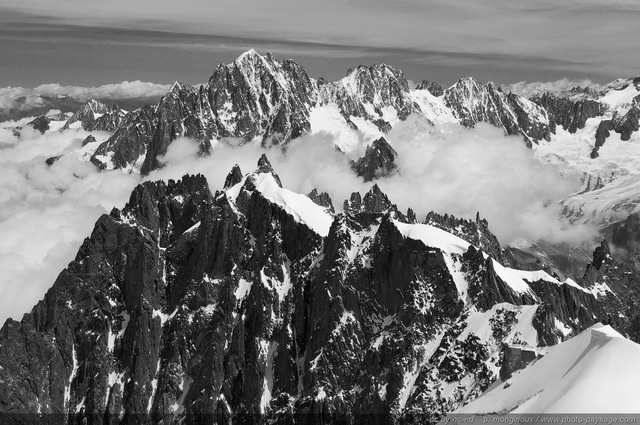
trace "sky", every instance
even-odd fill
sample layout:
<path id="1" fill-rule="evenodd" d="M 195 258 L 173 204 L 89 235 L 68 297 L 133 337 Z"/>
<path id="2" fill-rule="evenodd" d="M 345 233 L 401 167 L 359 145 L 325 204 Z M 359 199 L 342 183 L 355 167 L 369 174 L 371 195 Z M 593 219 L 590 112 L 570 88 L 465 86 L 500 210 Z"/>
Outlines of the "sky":
<path id="1" fill-rule="evenodd" d="M 230 62 L 241 53 L 253 47 L 260 53 L 271 51 L 279 58 L 294 58 L 313 76 L 334 80 L 344 75 L 349 67 L 383 62 L 400 68 L 414 81 L 425 79 L 438 81 L 447 86 L 466 75 L 503 84 L 521 81 L 545 81 L 588 78 L 599 83 L 637 74 L 637 40 L 640 33 L 640 3 L 634 0 L 610 0 L 605 3 L 591 0 L 485 0 L 327 0 L 320 2 L 304 0 L 184 0 L 177 2 L 142 0 L 103 0 L 96 2 L 73 0 L 0 0 L 0 87 L 13 86 L 32 87 L 48 83 L 92 86 L 136 80 L 167 84 L 177 80 L 193 84 L 206 82 L 216 64 Z"/>

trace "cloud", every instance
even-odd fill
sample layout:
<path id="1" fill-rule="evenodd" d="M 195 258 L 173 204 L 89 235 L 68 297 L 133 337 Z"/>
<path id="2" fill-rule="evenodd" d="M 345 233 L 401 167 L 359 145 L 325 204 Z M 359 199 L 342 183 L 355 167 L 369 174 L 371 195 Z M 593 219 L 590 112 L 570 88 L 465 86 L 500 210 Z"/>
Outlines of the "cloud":
<path id="1" fill-rule="evenodd" d="M 579 184 L 579 178 L 564 174 L 557 166 L 541 164 L 517 136 L 505 137 L 500 129 L 481 124 L 472 130 L 457 126 L 435 128 L 422 118 L 412 116 L 399 124 L 385 137 L 398 153 L 399 172 L 376 182 L 401 210 L 411 207 L 422 220 L 430 210 L 472 219 L 477 211 L 489 221 L 491 229 L 504 244 L 520 238 L 576 242 L 584 241 L 593 235 L 593 229 L 585 226 L 573 226 L 559 220 L 560 212 L 559 201 L 575 191 Z M 0 179 L 4 182 L 0 195 L 0 276 L 0 323 L 8 316 L 18 318 L 41 299 L 58 274 L 74 257 L 83 239 L 89 235 L 97 218 L 114 207 L 123 207 L 132 189 L 142 181 L 141 177 L 116 171 L 100 172 L 77 153 L 87 133 L 80 130 L 64 132 L 23 133 L 21 139 L 1 131 Z M 348 125 L 343 128 L 334 129 L 333 133 L 318 131 L 295 140 L 284 155 L 278 147 L 266 149 L 255 143 L 240 144 L 232 139 L 215 142 L 212 155 L 204 157 L 198 155 L 198 144 L 187 138 L 176 139 L 162 159 L 164 167 L 151 173 L 145 180 L 178 179 L 185 174 L 201 173 L 207 177 L 212 191 L 222 188 L 226 176 L 234 164 L 238 163 L 244 173 L 253 171 L 261 154 L 266 152 L 286 188 L 305 194 L 314 188 L 328 192 L 338 210 L 353 191 L 365 193 L 374 183 L 366 183 L 351 171 L 349 157 L 335 150 L 334 144 L 371 139 L 348 133 Z M 55 155 L 64 155 L 50 167 L 45 164 L 45 159 Z M 93 133 L 98 140 L 106 140 L 108 133 Z"/>
<path id="2" fill-rule="evenodd" d="M 586 88 L 590 88 L 598 91 L 603 89 L 604 87 L 588 79 L 576 80 L 572 80 L 565 78 L 560 80 L 549 82 L 530 82 L 522 81 L 515 83 L 501 85 L 502 90 L 506 92 L 511 92 L 524 97 L 529 98 L 544 92 L 561 92 L 568 91 L 576 87 Z"/>
<path id="3" fill-rule="evenodd" d="M 44 84 L 34 88 L 33 91 L 38 94 L 51 97 L 67 95 L 81 101 L 86 101 L 93 98 L 109 100 L 158 97 L 163 95 L 169 90 L 170 86 L 148 82 L 136 81 L 125 81 L 117 84 L 108 84 L 96 87 L 63 86 L 59 84 Z"/>
<path id="4" fill-rule="evenodd" d="M 139 176 L 125 174 L 118 171 L 99 173 L 91 163 L 82 161 L 77 152 L 88 133 L 81 130 L 62 133 L 50 132 L 41 135 L 37 132 L 23 131 L 20 140 L 0 130 L 0 178 L 3 184 L 0 194 L 0 275 L 0 324 L 8 317 L 18 319 L 42 298 L 59 273 L 72 260 L 85 237 L 89 236 L 98 217 L 115 206 L 123 206 L 131 191 L 140 180 Z M 64 155 L 50 167 L 44 161 L 50 156 Z M 97 140 L 104 140 L 108 134 L 93 132 Z"/>
<path id="5" fill-rule="evenodd" d="M 561 208 L 559 202 L 575 192 L 580 185 L 580 176 L 568 174 L 556 165 L 543 164 L 535 158 L 534 151 L 526 147 L 519 136 L 505 136 L 501 130 L 490 125 L 480 124 L 471 130 L 457 125 L 434 128 L 425 119 L 411 115 L 407 120 L 396 125 L 386 138 L 398 153 L 396 161 L 400 172 L 376 182 L 403 211 L 410 207 L 423 219 L 430 210 L 471 219 L 478 212 L 489 221 L 491 229 L 505 245 L 519 238 L 576 243 L 591 239 L 595 234 L 595 229 L 587 225 L 579 226 L 560 220 Z M 226 175 L 236 162 L 245 173 L 253 170 L 260 155 L 265 151 L 285 186 L 299 193 L 307 193 L 314 188 L 328 192 L 338 210 L 354 190 L 364 194 L 372 186 L 355 175 L 350 168 L 349 157 L 340 153 L 334 148 L 337 138 L 349 136 L 337 130 L 332 134 L 321 132 L 301 137 L 291 144 L 285 155 L 277 148 L 265 149 L 254 143 L 231 147 L 223 143 L 218 144 L 210 157 L 197 157 L 197 145 L 187 139 L 180 140 L 174 151 L 170 149 L 166 156 L 171 158 L 166 167 L 151 174 L 148 179 L 176 179 L 188 172 L 205 174 L 213 191 L 221 188 Z"/>
<path id="6" fill-rule="evenodd" d="M 167 151 L 164 155 L 159 157 L 158 159 L 161 164 L 166 167 L 178 166 L 185 161 L 196 159 L 199 151 L 199 143 L 198 143 L 192 139 L 185 137 L 179 137 L 168 146 Z"/>
<path id="7" fill-rule="evenodd" d="M 421 216 L 430 210 L 473 219 L 476 211 L 489 221 L 490 227 L 504 245 L 522 237 L 533 240 L 544 239 L 551 242 L 565 241 L 575 243 L 587 240 L 594 236 L 594 228 L 573 226 L 560 220 L 561 210 L 560 201 L 576 191 L 580 184 L 580 176 L 567 174 L 557 166 L 542 164 L 535 158 L 534 151 L 525 147 L 520 136 L 505 136 L 501 129 L 485 124 L 480 124 L 471 129 L 458 126 L 431 128 L 419 117 L 413 116 L 399 124 L 388 134 L 388 139 L 398 153 L 397 161 L 400 173 L 380 182 L 380 187 L 402 208 L 411 207 Z"/>
<path id="8" fill-rule="evenodd" d="M 162 96 L 169 90 L 170 86 L 148 82 L 136 81 L 125 81 L 117 84 L 110 84 L 94 87 L 65 86 L 58 84 L 43 84 L 34 88 L 12 87 L 0 88 L 0 116 L 9 114 L 11 110 L 26 111 L 47 106 L 51 103 L 48 98 L 56 99 L 62 97 L 69 97 L 78 102 L 85 102 L 91 99 L 109 100 L 107 101 L 142 99 L 153 99 Z"/>

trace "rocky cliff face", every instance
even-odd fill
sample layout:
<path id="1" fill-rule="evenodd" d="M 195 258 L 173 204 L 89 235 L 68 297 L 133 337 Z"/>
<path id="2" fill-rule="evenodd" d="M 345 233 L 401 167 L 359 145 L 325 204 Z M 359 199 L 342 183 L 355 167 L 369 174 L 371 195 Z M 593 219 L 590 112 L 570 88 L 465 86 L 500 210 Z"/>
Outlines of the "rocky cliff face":
<path id="1" fill-rule="evenodd" d="M 78 126 L 87 131 L 115 131 L 122 123 L 126 112 L 122 110 L 116 105 L 109 105 L 96 100 L 91 100 L 85 104 L 70 118 L 66 122 L 62 130 L 66 130 L 73 127 Z"/>
<path id="2" fill-rule="evenodd" d="M 357 175 L 363 178 L 365 182 L 371 181 L 381 177 L 384 177 L 392 173 L 396 170 L 395 159 L 397 155 L 396 151 L 388 144 L 384 138 L 379 138 L 366 148 L 365 155 L 361 158 L 351 164 L 352 168 Z"/>
<path id="3" fill-rule="evenodd" d="M 431 81 L 426 80 L 422 80 L 416 87 L 416 90 L 427 90 L 433 95 L 437 97 L 441 96 L 445 93 L 442 87 L 439 83 Z"/>
<path id="4" fill-rule="evenodd" d="M 559 97 L 551 93 L 544 93 L 543 95 L 532 99 L 532 101 L 541 106 L 547 111 L 550 122 L 550 130 L 555 133 L 556 126 L 562 126 L 567 132 L 574 133 L 579 129 L 584 129 L 587 119 L 603 115 L 605 111 L 604 105 L 592 99 L 587 99 L 581 98 L 577 99 L 573 99 L 565 97 Z"/>
<path id="5" fill-rule="evenodd" d="M 479 122 L 484 122 L 504 128 L 506 134 L 514 135 L 519 134 L 523 135 L 528 146 L 541 140 L 549 140 L 550 136 L 549 120 L 545 109 L 530 101 L 514 94 L 506 94 L 489 84 L 485 85 L 472 78 L 466 78 L 459 81 L 444 92 L 444 102 L 451 109 L 462 125 L 472 127 Z"/>
<path id="6" fill-rule="evenodd" d="M 317 96 L 312 81 L 301 67 L 291 60 L 280 63 L 270 53 L 263 57 L 251 49 L 231 64 L 218 66 L 209 80 L 206 90 L 213 114 L 216 118 L 216 136 L 221 137 L 238 137 L 248 141 L 260 136 L 265 143 L 281 143 L 297 137 L 309 130 L 309 108 Z"/>
<path id="7" fill-rule="evenodd" d="M 157 127 L 156 107 L 146 106 L 140 109 L 127 114 L 122 123 L 108 140 L 101 144 L 92 155 L 90 160 L 101 170 L 121 169 L 136 172 L 140 172 L 149 147 Z"/>
<path id="8" fill-rule="evenodd" d="M 319 83 L 319 104 L 336 103 L 340 108 L 341 112 L 345 118 L 360 117 L 371 121 L 384 132 L 391 124 L 404 119 L 411 113 L 420 111 L 419 106 L 413 102 L 409 94 L 409 88 L 407 79 L 401 71 L 385 65 L 375 65 L 370 67 L 360 66 L 349 70 L 346 77 L 334 83 Z"/>
<path id="9" fill-rule="evenodd" d="M 111 131 L 115 134 L 95 152 L 92 161 L 102 169 L 119 169 L 146 174 L 162 166 L 158 158 L 166 153 L 168 146 L 178 137 L 189 137 L 199 141 L 202 155 L 208 153 L 212 140 L 239 139 L 241 143 L 256 140 L 265 145 L 281 145 L 284 149 L 290 141 L 311 131 L 311 114 L 315 108 L 336 105 L 345 122 L 355 129 L 365 130 L 371 125 L 385 134 L 398 122 L 413 114 L 421 114 L 428 117 L 445 113 L 466 126 L 473 126 L 478 122 L 486 122 L 503 128 L 507 134 L 521 134 L 529 145 L 548 138 L 549 122 L 544 110 L 524 98 L 499 92 L 489 85 L 483 85 L 472 79 L 463 80 L 444 92 L 438 83 L 424 81 L 418 85 L 417 91 L 428 90 L 438 100 L 436 104 L 417 102 L 403 72 L 387 65 L 359 66 L 349 70 L 344 78 L 334 82 L 310 78 L 302 67 L 291 60 L 279 61 L 271 54 L 262 56 L 251 49 L 231 63 L 218 65 L 206 84 L 198 87 L 175 83 L 158 104 L 130 112 L 93 100 L 81 107 L 66 123 L 63 130 L 80 127 L 88 131 Z"/>
<path id="10" fill-rule="evenodd" d="M 578 87 L 565 92 L 545 92 L 528 99 L 467 77 L 444 90 L 437 82 L 423 80 L 413 90 L 402 71 L 383 64 L 349 69 L 345 77 L 337 81 L 310 78 L 302 67 L 291 60 L 278 61 L 272 54 L 260 55 L 251 49 L 231 63 L 218 65 L 206 84 L 198 87 L 176 82 L 158 104 L 127 112 L 116 106 L 92 100 L 82 106 L 62 127 L 62 131 L 79 128 L 89 131 L 108 131 L 114 134 L 97 149 L 91 159 L 101 170 L 119 169 L 146 174 L 162 166 L 159 158 L 166 153 L 169 145 L 178 137 L 189 137 L 200 143 L 200 154 L 208 154 L 214 141 L 228 142 L 235 145 L 255 140 L 263 145 L 280 145 L 285 151 L 290 141 L 312 131 L 312 124 L 322 132 L 324 123 L 312 122 L 317 108 L 337 108 L 345 124 L 369 141 L 378 139 L 411 114 L 421 115 L 436 125 L 456 123 L 470 128 L 481 122 L 500 127 L 509 135 L 520 135 L 528 147 L 551 139 L 559 126 L 571 134 L 584 129 L 589 121 L 596 122 L 590 157 L 595 160 L 611 132 L 617 133 L 623 141 L 629 140 L 639 129 L 640 78 L 617 80 L 600 90 Z M 42 115 L 28 124 L 41 132 L 48 131 L 54 117 Z"/>
<path id="11" fill-rule="evenodd" d="M 332 213 L 328 194 L 311 193 L 314 199 L 287 191 L 264 155 L 255 171 L 244 176 L 236 166 L 230 173 L 223 192 L 212 193 L 203 176 L 186 176 L 178 181 L 144 183 L 134 190 L 126 206 L 101 217 L 69 266 L 62 272 L 40 303 L 19 322 L 9 319 L 0 331 L 0 414 L 39 413 L 80 423 L 86 419 L 93 423 L 199 423 L 206 417 L 219 423 L 253 423 L 265 419 L 301 424 L 336 422 L 357 423 L 373 418 L 380 422 L 435 420 L 481 393 L 498 378 L 506 356 L 508 373 L 526 364 L 527 355 L 515 359 L 513 347 L 529 350 L 556 343 L 608 316 L 594 283 L 585 288 L 569 281 L 561 282 L 543 272 L 523 272 L 501 264 L 502 250 L 484 220 L 467 221 L 432 214 L 424 225 L 410 211 L 403 215 L 376 185 L 363 196 L 355 192 L 341 213 Z M 608 268 L 594 258 L 597 276 Z M 618 325 L 632 329 L 635 324 L 618 321 Z"/>

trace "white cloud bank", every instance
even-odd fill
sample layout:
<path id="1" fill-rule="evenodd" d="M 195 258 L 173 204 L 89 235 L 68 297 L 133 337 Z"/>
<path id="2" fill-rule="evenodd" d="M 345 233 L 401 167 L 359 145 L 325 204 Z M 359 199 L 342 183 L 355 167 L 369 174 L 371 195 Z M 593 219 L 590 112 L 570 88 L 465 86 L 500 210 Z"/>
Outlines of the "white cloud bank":
<path id="1" fill-rule="evenodd" d="M 502 90 L 506 92 L 511 92 L 527 98 L 546 92 L 565 92 L 577 87 L 584 88 L 589 88 L 598 91 L 604 89 L 604 86 L 595 83 L 589 79 L 575 80 L 565 78 L 560 80 L 549 82 L 530 82 L 522 81 L 511 84 L 501 85 Z"/>
<path id="2" fill-rule="evenodd" d="M 3 183 L 0 192 L 0 272 L 0 324 L 9 316 L 19 320 L 44 294 L 53 283 L 59 273 L 74 257 L 84 238 L 90 235 L 95 221 L 101 214 L 109 211 L 114 206 L 123 206 L 128 198 L 128 194 L 139 181 L 139 177 L 116 172 L 99 173 L 91 163 L 82 162 L 72 151 L 80 148 L 82 140 L 89 134 L 83 131 L 61 133 L 52 132 L 41 135 L 37 132 L 24 131 L 21 140 L 10 139 L 6 132 L 0 132 L 0 177 Z M 67 153 L 51 166 L 46 166 L 45 159 Z M 99 138 L 105 135 L 93 134 Z"/>
<path id="3" fill-rule="evenodd" d="M 431 210 L 472 219 L 478 210 L 504 244 L 518 238 L 577 242 L 593 236 L 589 227 L 572 227 L 558 220 L 560 212 L 558 201 L 572 193 L 579 186 L 579 180 L 562 174 L 558 168 L 539 163 L 518 137 L 505 137 L 501 130 L 484 124 L 470 130 L 457 126 L 434 128 L 423 119 L 413 116 L 395 127 L 386 138 L 397 151 L 399 172 L 378 182 L 383 191 L 403 210 L 411 206 L 421 219 Z M 81 160 L 76 152 L 87 133 L 83 131 L 26 133 L 18 140 L 9 132 L 0 130 L 0 178 L 3 182 L 0 203 L 0 323 L 8 317 L 19 319 L 41 298 L 60 272 L 74 257 L 83 239 L 89 235 L 97 218 L 114 207 L 123 207 L 132 189 L 141 181 L 141 177 L 115 171 L 98 173 L 94 166 Z M 367 192 L 373 183 L 365 183 L 351 171 L 348 157 L 334 150 L 335 136 L 322 132 L 305 136 L 292 143 L 285 156 L 276 148 L 268 149 L 267 154 L 285 187 L 304 194 L 315 188 L 329 193 L 338 210 L 353 191 Z M 146 180 L 179 178 L 186 173 L 202 173 L 207 177 L 212 190 L 221 189 L 226 175 L 237 162 L 244 173 L 254 171 L 259 156 L 266 150 L 252 143 L 233 148 L 224 143 L 218 143 L 209 157 L 197 157 L 197 145 L 183 137 L 172 144 L 164 158 L 165 167 L 152 173 Z M 47 157 L 63 154 L 62 158 L 49 167 L 44 162 Z M 107 136 L 94 134 L 100 140 Z"/>
<path id="4" fill-rule="evenodd" d="M 522 237 L 533 240 L 543 239 L 553 242 L 565 241 L 575 243 L 594 237 L 593 229 L 585 226 L 575 226 L 560 220 L 561 209 L 559 202 L 575 192 L 580 184 L 580 175 L 566 175 L 558 166 L 539 163 L 531 149 L 526 148 L 520 136 L 504 136 L 502 130 L 486 124 L 479 124 L 473 130 L 456 125 L 434 128 L 423 118 L 411 115 L 407 120 L 396 125 L 386 138 L 397 152 L 398 172 L 376 182 L 395 204 L 404 211 L 410 207 L 423 219 L 429 211 L 452 214 L 459 217 L 474 218 L 477 211 L 489 221 L 491 230 L 506 244 Z M 318 133 L 302 137 L 291 144 L 284 156 L 277 147 L 266 151 L 284 186 L 297 192 L 307 193 L 314 188 L 328 192 L 338 210 L 354 190 L 365 194 L 374 183 L 364 183 L 349 167 L 349 158 L 334 149 L 334 136 L 325 133 Z M 151 174 L 148 179 L 176 179 L 186 173 L 203 173 L 208 179 L 212 190 L 220 188 L 228 171 L 237 163 L 244 173 L 254 170 L 258 157 L 266 150 L 252 143 L 233 148 L 219 143 L 210 157 L 197 158 L 197 145 L 187 139 L 181 139 L 171 145 L 165 157 L 166 167 Z"/>
<path id="5" fill-rule="evenodd" d="M 170 86 L 148 82 L 137 81 L 125 82 L 94 87 L 65 86 L 58 84 L 44 84 L 34 88 L 12 87 L 0 88 L 0 115 L 4 114 L 13 109 L 23 111 L 48 106 L 45 97 L 54 98 L 68 96 L 79 102 L 85 102 L 91 99 L 114 100 L 148 99 L 162 96 L 169 90 Z"/>

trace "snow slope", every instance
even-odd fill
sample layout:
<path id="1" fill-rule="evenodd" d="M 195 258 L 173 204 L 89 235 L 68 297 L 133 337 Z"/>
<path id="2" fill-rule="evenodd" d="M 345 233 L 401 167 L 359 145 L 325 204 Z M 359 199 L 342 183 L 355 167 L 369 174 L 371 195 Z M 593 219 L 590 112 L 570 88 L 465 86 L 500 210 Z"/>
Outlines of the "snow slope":
<path id="1" fill-rule="evenodd" d="M 610 109 L 619 111 L 617 113 L 623 114 L 627 112 L 634 98 L 640 94 L 640 93 L 636 88 L 634 84 L 628 84 L 625 88 L 618 90 L 611 90 L 599 99 L 600 102 L 606 104 Z"/>
<path id="2" fill-rule="evenodd" d="M 543 141 L 533 147 L 536 151 L 536 155 L 542 162 L 558 164 L 566 174 L 582 175 L 582 185 L 577 191 L 562 202 L 565 207 L 565 216 L 575 222 L 584 223 L 591 222 L 597 225 L 604 225 L 626 218 L 628 214 L 639 210 L 640 198 L 640 166 L 637 160 L 640 154 L 640 132 L 632 132 L 629 140 L 623 141 L 620 134 L 612 131 L 598 151 L 599 156 L 592 159 L 590 155 L 596 141 L 596 130 L 602 121 L 624 116 L 629 110 L 635 98 L 640 92 L 630 80 L 616 80 L 608 85 L 597 101 L 606 106 L 606 111 L 603 116 L 588 119 L 584 128 L 577 130 L 573 135 L 559 126 L 549 142 Z"/>
<path id="3" fill-rule="evenodd" d="M 280 187 L 271 173 L 261 173 L 251 175 L 255 180 L 255 187 L 264 197 L 273 203 L 281 207 L 297 221 L 303 223 L 322 237 L 327 237 L 333 219 L 332 215 L 323 207 L 318 205 L 305 195 L 296 193 L 287 189 Z M 227 190 L 227 195 L 231 200 L 235 201 L 244 186 L 248 176 L 245 176 L 242 181 Z"/>
<path id="4" fill-rule="evenodd" d="M 626 339 L 610 327 L 597 324 L 586 330 L 574 338 L 548 349 L 547 354 L 524 369 L 517 372 L 506 382 L 495 385 L 480 397 L 453 413 L 498 413 L 640 413 L 640 345 Z"/>
<path id="5" fill-rule="evenodd" d="M 400 232 L 406 237 L 422 241 L 427 246 L 439 249 L 446 254 L 445 259 L 463 300 L 466 292 L 466 283 L 464 283 L 464 276 L 460 277 L 457 269 L 451 266 L 458 261 L 457 257 L 465 253 L 470 248 L 471 244 L 460 238 L 439 228 L 430 225 L 420 224 L 406 224 L 395 220 L 394 223 Z M 521 271 L 505 267 L 495 260 L 492 260 L 494 268 L 498 276 L 517 293 L 529 293 L 535 297 L 535 294 L 529 286 L 527 282 L 534 282 L 540 280 L 551 282 L 558 285 L 565 284 L 571 285 L 573 282 L 566 281 L 561 282 L 542 271 Z"/>
<path id="6" fill-rule="evenodd" d="M 577 222 L 593 222 L 597 224 L 613 222 L 625 218 L 631 212 L 638 209 L 640 198 L 640 163 L 636 160 L 640 155 L 640 133 L 634 132 L 629 141 L 622 141 L 619 134 L 612 131 L 599 151 L 599 156 L 593 160 L 589 155 L 594 146 L 596 129 L 601 121 L 608 118 L 608 114 L 602 117 L 588 119 L 585 127 L 572 134 L 558 127 L 550 142 L 542 142 L 534 147 L 536 156 L 544 163 L 553 163 L 562 167 L 564 173 L 582 176 L 583 182 L 577 192 L 562 202 L 567 208 L 567 216 Z"/>

